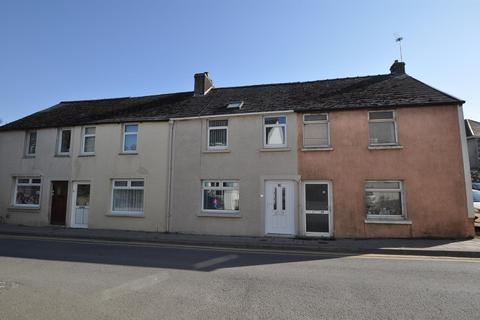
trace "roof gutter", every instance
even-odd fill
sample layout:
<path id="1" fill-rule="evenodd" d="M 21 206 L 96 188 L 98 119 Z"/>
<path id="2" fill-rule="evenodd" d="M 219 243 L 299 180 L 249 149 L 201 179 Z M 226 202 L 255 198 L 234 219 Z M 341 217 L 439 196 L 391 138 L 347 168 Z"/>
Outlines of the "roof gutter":
<path id="1" fill-rule="evenodd" d="M 247 116 L 255 115 L 272 114 L 280 114 L 291 113 L 295 112 L 294 110 L 290 109 L 289 110 L 271 111 L 261 112 L 239 113 L 232 113 L 230 114 L 228 113 L 216 115 L 210 115 L 200 116 L 186 117 L 170 118 L 170 121 L 175 121 L 190 120 L 195 119 L 216 118 L 222 117 Z"/>

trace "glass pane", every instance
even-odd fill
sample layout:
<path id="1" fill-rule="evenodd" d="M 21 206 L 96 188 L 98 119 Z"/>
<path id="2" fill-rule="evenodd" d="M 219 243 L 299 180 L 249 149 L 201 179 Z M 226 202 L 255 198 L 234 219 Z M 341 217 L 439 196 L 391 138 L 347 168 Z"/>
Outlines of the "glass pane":
<path id="1" fill-rule="evenodd" d="M 144 187 L 144 181 L 131 181 L 131 186 L 134 187 Z"/>
<path id="2" fill-rule="evenodd" d="M 304 115 L 304 120 L 305 122 L 310 121 L 327 121 L 328 119 L 327 114 L 307 114 L 309 115 Z"/>
<path id="3" fill-rule="evenodd" d="M 135 134 L 127 134 L 129 135 L 125 135 L 125 139 L 124 148 L 125 151 L 135 151 L 137 148 L 137 135 Z"/>
<path id="4" fill-rule="evenodd" d="M 138 125 L 136 124 L 133 124 L 129 125 L 125 125 L 125 132 L 138 132 Z"/>
<path id="5" fill-rule="evenodd" d="M 204 209 L 209 210 L 224 210 L 224 191 L 222 190 L 204 190 Z"/>
<path id="6" fill-rule="evenodd" d="M 88 184 L 78 184 L 77 187 L 77 194 L 76 205 L 79 206 L 89 206 L 90 192 L 90 185 Z"/>
<path id="7" fill-rule="evenodd" d="M 396 143 L 395 132 L 395 127 L 394 122 L 374 122 L 369 124 L 369 140 L 371 144 L 377 144 Z"/>
<path id="8" fill-rule="evenodd" d="M 84 138 L 84 152 L 87 153 L 95 152 L 95 136 L 89 136 Z"/>
<path id="9" fill-rule="evenodd" d="M 328 211 L 328 184 L 306 184 L 305 187 L 306 206 L 306 210 L 310 210 L 315 211 L 315 210 L 322 211 Z"/>
<path id="10" fill-rule="evenodd" d="M 71 130 L 62 130 L 61 133 L 61 141 L 60 152 L 65 153 L 69 152 L 70 148 L 71 132 Z"/>
<path id="11" fill-rule="evenodd" d="M 237 188 L 239 187 L 239 183 L 237 182 L 223 182 L 223 187 L 233 188 Z"/>
<path id="12" fill-rule="evenodd" d="M 218 146 L 226 146 L 227 144 L 227 129 L 212 129 L 210 130 L 209 141 L 209 146 L 213 147 Z"/>
<path id="13" fill-rule="evenodd" d="M 273 201 L 273 210 L 277 210 L 277 187 L 274 187 L 273 192 L 274 190 Z"/>
<path id="14" fill-rule="evenodd" d="M 267 124 L 286 124 L 286 117 L 284 116 L 280 116 L 282 117 L 268 117 L 264 118 L 264 123 Z"/>
<path id="15" fill-rule="evenodd" d="M 215 127 L 224 126 L 228 126 L 228 120 L 209 120 L 209 127 Z"/>
<path id="16" fill-rule="evenodd" d="M 35 179 L 32 179 L 32 184 L 40 184 L 41 183 L 41 179 L 37 178 L 33 178 Z"/>
<path id="17" fill-rule="evenodd" d="M 26 184 L 30 183 L 30 179 L 26 178 L 19 178 L 18 181 L 19 184 Z"/>
<path id="18" fill-rule="evenodd" d="M 40 186 L 17 186 L 17 190 L 15 202 L 16 204 L 29 205 L 39 205 L 40 191 Z"/>
<path id="19" fill-rule="evenodd" d="M 395 182 L 377 181 L 370 181 L 366 183 L 366 189 L 400 189 L 400 182 Z"/>
<path id="20" fill-rule="evenodd" d="M 284 187 L 282 187 L 282 210 L 285 211 L 286 209 L 286 188 Z"/>
<path id="21" fill-rule="evenodd" d="M 95 134 L 96 130 L 96 128 L 94 127 L 86 127 L 85 130 L 85 134 Z"/>
<path id="22" fill-rule="evenodd" d="M 267 145 L 284 145 L 285 143 L 285 127 L 267 127 L 266 129 Z"/>
<path id="23" fill-rule="evenodd" d="M 318 123 L 316 124 L 304 124 L 304 146 L 324 146 L 329 144 L 328 131 L 328 123 Z"/>
<path id="24" fill-rule="evenodd" d="M 329 231 L 329 215 L 327 214 L 306 214 L 306 231 L 309 232 L 328 233 Z"/>
<path id="25" fill-rule="evenodd" d="M 394 117 L 394 115 L 392 111 L 382 111 L 378 112 L 370 112 L 369 115 L 369 119 L 373 120 L 388 119 L 393 119 Z"/>
<path id="26" fill-rule="evenodd" d="M 366 199 L 367 215 L 402 215 L 401 198 L 400 192 L 372 192 L 366 191 Z"/>
<path id="27" fill-rule="evenodd" d="M 243 101 L 239 101 L 237 102 L 232 102 L 227 105 L 227 109 L 232 108 L 241 108 L 242 104 L 243 106 Z"/>
<path id="28" fill-rule="evenodd" d="M 28 134 L 30 135 L 29 136 L 28 153 L 31 154 L 35 154 L 36 150 L 36 146 L 37 134 L 36 132 L 32 132 Z"/>
<path id="29" fill-rule="evenodd" d="M 115 181 L 114 184 L 115 187 L 124 187 L 128 186 L 128 181 Z"/>
<path id="30" fill-rule="evenodd" d="M 136 212 L 143 212 L 143 197 L 144 191 L 140 189 L 115 189 L 113 196 L 113 211 Z"/>

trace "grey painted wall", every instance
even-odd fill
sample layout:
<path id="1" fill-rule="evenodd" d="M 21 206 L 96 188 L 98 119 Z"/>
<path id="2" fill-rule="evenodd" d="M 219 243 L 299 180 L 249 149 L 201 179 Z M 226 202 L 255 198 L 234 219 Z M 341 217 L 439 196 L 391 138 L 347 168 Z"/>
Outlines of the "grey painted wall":
<path id="1" fill-rule="evenodd" d="M 71 153 L 69 157 L 61 157 L 55 156 L 56 143 L 58 134 L 55 128 L 37 130 L 37 153 L 35 158 L 24 158 L 25 131 L 4 132 L 0 133 L 0 214 L 8 223 L 34 225 L 49 225 L 51 198 L 50 197 L 51 180 L 69 180 L 69 193 L 67 211 L 67 226 L 70 226 L 72 191 L 72 181 L 91 181 L 91 190 L 89 228 L 128 229 L 135 230 L 164 231 L 166 226 L 169 128 L 168 122 L 147 122 L 139 124 L 138 143 L 138 154 L 121 155 L 122 139 L 122 124 L 108 124 L 96 125 L 96 156 L 79 156 L 81 141 L 81 127 L 74 127 L 72 132 Z M 111 216 L 111 203 L 112 181 L 116 178 L 145 178 L 144 205 L 144 217 L 123 217 Z M 12 207 L 15 176 L 41 175 L 42 185 L 40 208 L 27 210 Z"/>
<path id="2" fill-rule="evenodd" d="M 287 139 L 288 149 L 281 151 L 269 151 L 263 150 L 263 115 L 237 116 L 229 117 L 229 150 L 225 152 L 207 152 L 207 119 L 182 120 L 174 122 L 173 168 L 171 214 L 170 220 L 172 232 L 203 234 L 238 235 L 254 235 L 259 236 L 265 234 L 264 211 L 264 181 L 268 179 L 278 179 L 299 180 L 297 168 L 297 149 L 296 116 L 292 113 L 286 113 L 287 119 Z M 238 180 L 240 184 L 240 217 L 208 216 L 202 213 L 201 206 L 202 202 L 201 183 L 202 179 L 221 179 Z M 299 194 L 296 187 L 295 198 Z M 299 214 L 295 213 L 297 219 Z"/>
<path id="3" fill-rule="evenodd" d="M 478 152 L 479 150 L 480 137 L 468 137 L 467 139 L 468 151 L 470 163 L 470 168 L 474 169 L 478 169 L 480 166 L 479 156 L 480 156 Z"/>

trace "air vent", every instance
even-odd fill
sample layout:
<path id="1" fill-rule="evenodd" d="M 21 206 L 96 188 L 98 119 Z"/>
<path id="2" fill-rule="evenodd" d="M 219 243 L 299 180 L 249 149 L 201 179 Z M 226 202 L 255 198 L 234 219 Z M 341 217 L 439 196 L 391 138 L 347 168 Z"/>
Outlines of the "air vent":
<path id="1" fill-rule="evenodd" d="M 229 109 L 241 109 L 241 106 L 242 108 L 244 102 L 242 101 L 234 101 L 236 102 L 232 102 L 228 104 L 226 108 Z"/>

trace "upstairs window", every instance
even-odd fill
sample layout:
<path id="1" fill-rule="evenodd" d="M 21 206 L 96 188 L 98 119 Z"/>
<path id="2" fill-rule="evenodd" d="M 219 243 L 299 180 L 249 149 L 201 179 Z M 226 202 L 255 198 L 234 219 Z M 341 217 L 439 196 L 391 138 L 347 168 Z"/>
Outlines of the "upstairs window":
<path id="1" fill-rule="evenodd" d="M 269 148 L 287 147 L 286 134 L 287 125 L 286 120 L 286 116 L 278 116 L 274 117 L 264 117 L 264 147 Z"/>
<path id="2" fill-rule="evenodd" d="M 84 127 L 83 129 L 82 144 L 82 154 L 91 154 L 95 153 L 95 146 L 96 132 L 96 128 L 94 127 Z"/>
<path id="3" fill-rule="evenodd" d="M 396 126 L 395 111 L 371 111 L 368 113 L 369 117 L 369 145 L 373 146 L 390 145 L 394 145 L 398 144 Z"/>
<path id="4" fill-rule="evenodd" d="M 226 149 L 228 146 L 228 120 L 208 120 L 208 149 Z"/>
<path id="5" fill-rule="evenodd" d="M 25 207 L 31 207 L 36 208 L 40 206 L 41 178 L 18 177 L 16 180 L 16 184 L 14 198 L 14 206 Z"/>
<path id="6" fill-rule="evenodd" d="M 235 101 L 230 103 L 229 103 L 226 108 L 229 109 L 241 109 L 241 106 L 242 108 L 244 102 L 242 101 Z"/>
<path id="7" fill-rule="evenodd" d="M 239 183 L 235 181 L 228 181 L 210 180 L 208 181 L 203 181 L 202 185 L 203 199 L 203 203 L 202 207 L 203 211 L 219 212 L 228 213 L 239 213 Z"/>
<path id="8" fill-rule="evenodd" d="M 404 218 L 405 214 L 403 206 L 403 187 L 401 181 L 367 181 L 365 188 L 365 194 L 367 214 L 367 219 L 395 219 Z"/>
<path id="9" fill-rule="evenodd" d="M 123 180 L 113 180 L 112 205 L 112 212 L 118 214 L 133 214 L 142 215 L 144 210 L 144 180 L 134 180 L 127 179 Z"/>
<path id="10" fill-rule="evenodd" d="M 329 126 L 328 114 L 305 114 L 303 117 L 304 124 L 303 139 L 303 144 L 305 148 L 315 148 L 330 147 Z"/>
<path id="11" fill-rule="evenodd" d="M 36 153 L 37 136 L 37 132 L 35 131 L 29 131 L 28 133 L 27 131 L 26 146 L 26 155 L 31 156 L 35 155 Z"/>
<path id="12" fill-rule="evenodd" d="M 126 124 L 124 125 L 123 144 L 123 152 L 128 153 L 133 153 L 137 152 L 138 124 Z"/>
<path id="13" fill-rule="evenodd" d="M 60 129 L 59 131 L 58 144 L 57 153 L 61 155 L 69 154 L 70 153 L 71 135 L 71 129 Z"/>

